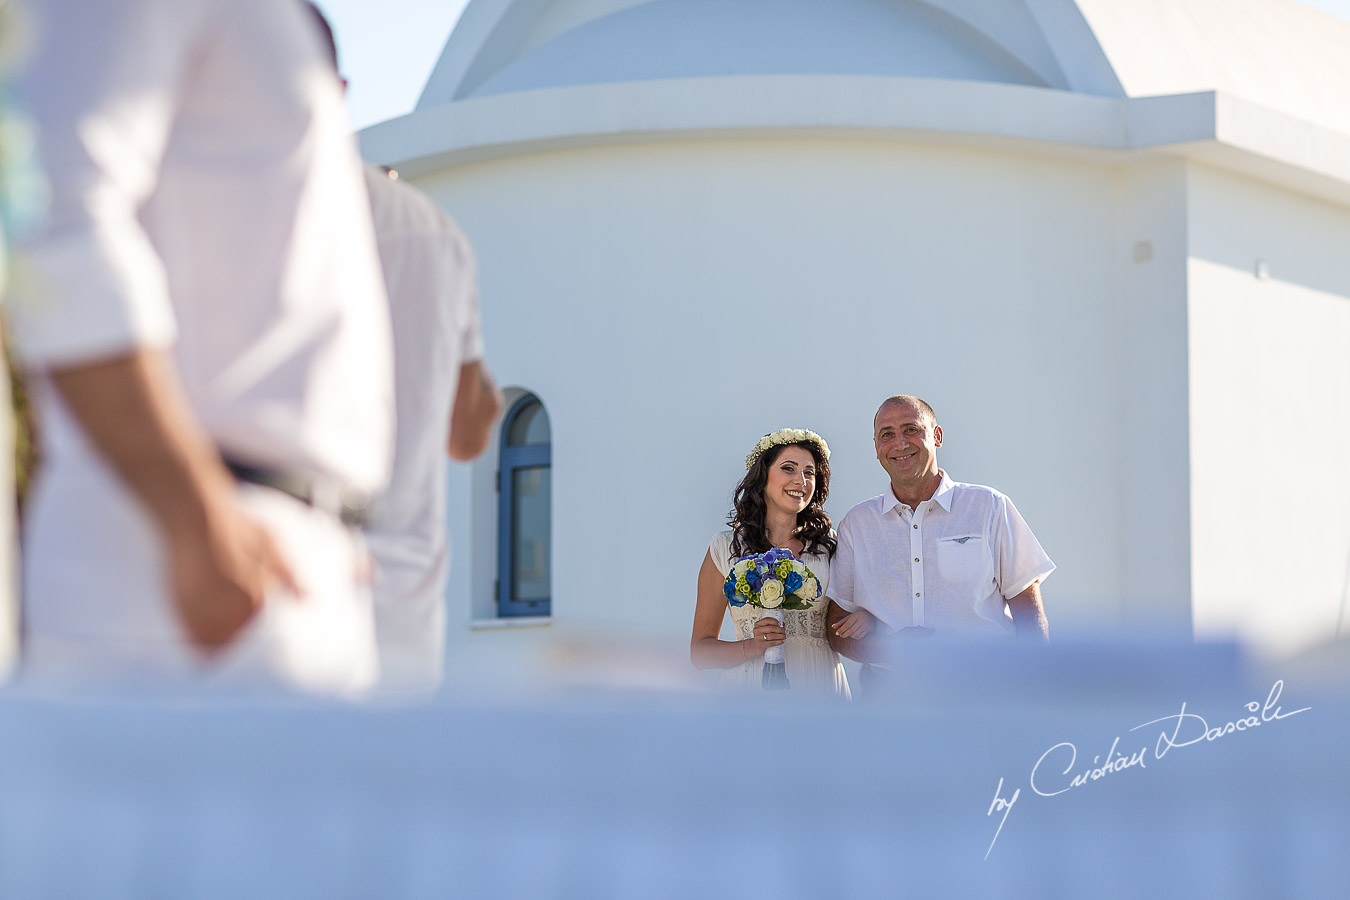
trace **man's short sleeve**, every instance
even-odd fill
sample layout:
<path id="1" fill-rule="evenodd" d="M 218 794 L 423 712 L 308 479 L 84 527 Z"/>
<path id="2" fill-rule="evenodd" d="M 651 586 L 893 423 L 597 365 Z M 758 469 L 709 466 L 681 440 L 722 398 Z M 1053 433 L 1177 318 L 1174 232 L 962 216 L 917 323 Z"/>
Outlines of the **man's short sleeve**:
<path id="1" fill-rule="evenodd" d="M 997 581 L 1001 595 L 1006 599 L 1017 596 L 1034 582 L 1043 581 L 1056 568 L 1010 499 L 999 494 L 999 501 L 996 505 L 993 531 L 997 553 Z"/>
<path id="2" fill-rule="evenodd" d="M 847 514 L 840 524 L 837 534 L 837 548 L 830 567 L 830 581 L 828 595 L 842 608 L 850 612 L 856 611 L 859 607 L 855 602 L 854 584 L 855 566 L 851 518 Z"/>
<path id="3" fill-rule="evenodd" d="M 138 0 L 122 3 L 76 3 L 71 0 L 51 0 L 33 6 L 39 47 L 19 79 L 19 93 L 33 117 L 52 190 L 47 226 L 21 246 L 10 313 L 17 352 L 27 365 L 40 368 L 83 363 L 145 347 L 165 347 L 177 332 L 163 264 L 139 220 L 141 208 L 155 188 L 160 162 L 174 120 L 174 98 L 195 39 L 201 3 L 175 5 L 164 0 Z M 64 29 L 61 24 L 74 17 L 83 22 L 79 29 Z"/>

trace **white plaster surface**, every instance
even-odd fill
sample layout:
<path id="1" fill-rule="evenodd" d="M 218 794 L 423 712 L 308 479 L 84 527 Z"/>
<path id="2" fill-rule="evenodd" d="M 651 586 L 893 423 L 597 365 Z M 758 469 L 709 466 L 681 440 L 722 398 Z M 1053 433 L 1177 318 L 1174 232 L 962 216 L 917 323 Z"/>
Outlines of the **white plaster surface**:
<path id="1" fill-rule="evenodd" d="M 1190 182 L 1192 256 L 1187 271 L 1191 299 L 1192 479 L 1195 631 L 1205 637 L 1238 637 L 1271 653 L 1288 653 L 1328 639 L 1343 623 L 1350 566 L 1350 313 L 1350 211 L 1305 198 L 1286 196 L 1260 184 L 1197 167 Z M 1257 263 L 1267 264 L 1269 280 L 1255 278 Z"/>
<path id="2" fill-rule="evenodd" d="M 1350 91 L 1350 23 L 1290 0 L 1076 0 L 1129 97 L 1219 90 L 1338 132 L 1350 133 L 1350 107 L 1344 102 Z"/>
<path id="3" fill-rule="evenodd" d="M 835 450 L 831 512 L 836 517 L 886 485 L 870 448 L 870 418 L 879 400 L 896 391 L 920 392 L 938 408 L 947 434 L 942 463 L 959 479 L 992 484 L 1009 493 L 1060 566 L 1046 592 L 1064 628 L 1091 628 L 1119 617 L 1125 589 L 1117 540 L 1122 531 L 1118 432 L 1126 368 L 1120 352 L 1102 353 L 1117 340 L 1120 304 L 1103 273 L 1127 252 L 1110 213 L 1119 188 L 1112 169 L 1030 157 L 875 141 L 702 142 L 587 149 L 479 163 L 420 180 L 420 185 L 454 212 L 478 247 L 489 355 L 502 383 L 537 391 L 548 407 L 554 433 L 554 615 L 561 630 L 608 628 L 656 637 L 676 657 L 685 653 L 695 575 L 709 536 L 721 527 L 746 449 L 762 434 L 793 423 L 822 432 Z M 455 570 L 469 566 L 474 599 L 452 607 L 451 634 L 478 615 L 495 569 L 491 482 L 481 476 L 473 500 L 478 534 L 456 534 Z M 650 553 L 670 562 L 653 582 Z"/>
<path id="4" fill-rule="evenodd" d="M 1113 269 L 1100 270 L 1099 292 L 1114 296 L 1119 312 L 1119 329 L 1112 344 L 1122 386 L 1110 428 L 1111 457 L 1118 464 L 1103 467 L 1121 505 L 1120 530 L 1107 540 L 1118 550 L 1123 589 L 1117 623 L 1130 629 L 1190 632 L 1191 581 L 1189 474 L 1186 263 L 1187 257 L 1186 163 L 1166 159 L 1122 168 L 1115 192 L 1116 250 Z M 1147 259 L 1137 262 L 1133 247 L 1144 241 L 1151 247 Z M 1078 377 L 1072 366 L 1061 370 L 1064 378 Z M 1088 403 L 1106 402 L 1099 396 Z"/>

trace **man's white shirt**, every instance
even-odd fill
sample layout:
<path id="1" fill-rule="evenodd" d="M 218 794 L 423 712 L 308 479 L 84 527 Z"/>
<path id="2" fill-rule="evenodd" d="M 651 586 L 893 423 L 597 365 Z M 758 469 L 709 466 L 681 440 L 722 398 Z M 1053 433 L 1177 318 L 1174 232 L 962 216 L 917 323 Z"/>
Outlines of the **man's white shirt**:
<path id="1" fill-rule="evenodd" d="M 338 84 L 300 3 L 271 0 L 119 0 L 115 3 L 37 0 L 28 4 L 38 38 L 36 55 L 20 79 L 20 92 L 39 131 L 39 150 L 52 187 L 48 224 L 21 248 L 10 311 L 16 348 L 28 368 L 39 370 L 95 362 L 149 347 L 171 351 L 193 411 L 222 449 L 246 462 L 293 472 L 325 475 L 366 492 L 380 489 L 387 474 L 392 437 L 392 379 L 388 319 L 359 162 Z M 82 435 L 57 410 L 45 436 L 48 452 L 85 451 Z"/>
<path id="2" fill-rule="evenodd" d="M 1011 634 L 1013 629 L 1004 602 L 1047 577 L 1055 567 L 1009 498 L 990 487 L 955 482 L 943 471 L 941 482 L 933 497 L 913 509 L 897 500 L 891 490 L 854 506 L 840 523 L 830 596 L 845 610 L 867 609 L 891 630 L 914 626 L 928 627 L 941 636 L 974 637 Z"/>
<path id="3" fill-rule="evenodd" d="M 449 421 L 461 366 L 483 357 L 475 259 L 469 241 L 451 219 L 421 192 L 389 178 L 383 170 L 368 166 L 366 176 L 378 247 L 389 299 L 395 358 L 396 431 L 393 471 L 387 493 L 377 501 L 367 535 L 377 567 L 374 587 L 377 635 L 380 646 L 383 688 L 425 692 L 440 681 L 444 640 L 444 586 L 449 565 L 446 517 L 446 473 Z"/>

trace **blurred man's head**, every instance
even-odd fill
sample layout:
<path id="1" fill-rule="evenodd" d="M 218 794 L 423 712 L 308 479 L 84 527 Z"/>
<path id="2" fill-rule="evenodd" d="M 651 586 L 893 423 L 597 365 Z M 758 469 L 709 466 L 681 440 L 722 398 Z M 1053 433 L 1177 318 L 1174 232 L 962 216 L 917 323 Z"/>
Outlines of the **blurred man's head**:
<path id="1" fill-rule="evenodd" d="M 312 2 L 306 0 L 304 4 L 308 9 L 315 24 L 322 45 L 326 50 L 334 72 L 339 77 L 345 89 L 347 82 L 342 76 L 338 58 L 338 53 L 334 35 L 331 26 L 319 8 Z"/>

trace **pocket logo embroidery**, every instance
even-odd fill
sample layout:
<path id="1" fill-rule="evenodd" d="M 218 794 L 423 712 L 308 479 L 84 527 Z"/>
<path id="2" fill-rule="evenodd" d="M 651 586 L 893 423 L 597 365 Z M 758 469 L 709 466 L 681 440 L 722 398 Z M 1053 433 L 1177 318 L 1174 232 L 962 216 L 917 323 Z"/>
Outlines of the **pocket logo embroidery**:
<path id="1" fill-rule="evenodd" d="M 964 545 L 968 541 L 976 537 L 972 535 L 958 538 L 951 538 L 947 539 L 948 541 Z"/>

